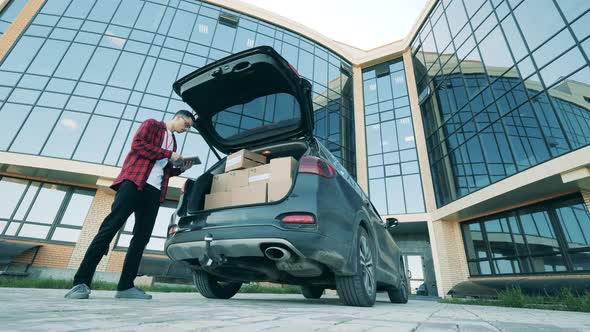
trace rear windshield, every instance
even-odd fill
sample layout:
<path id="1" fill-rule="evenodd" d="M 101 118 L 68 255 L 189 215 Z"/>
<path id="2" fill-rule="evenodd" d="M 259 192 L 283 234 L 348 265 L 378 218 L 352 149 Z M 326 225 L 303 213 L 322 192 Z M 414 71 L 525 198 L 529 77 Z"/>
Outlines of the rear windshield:
<path id="1" fill-rule="evenodd" d="M 281 93 L 259 97 L 247 103 L 232 106 L 214 115 L 212 119 L 214 129 L 219 136 L 225 140 L 235 140 L 244 139 L 254 135 L 258 136 L 263 133 L 270 136 L 284 130 L 299 127 L 301 123 L 301 112 L 299 104 L 295 97 L 286 93 Z"/>

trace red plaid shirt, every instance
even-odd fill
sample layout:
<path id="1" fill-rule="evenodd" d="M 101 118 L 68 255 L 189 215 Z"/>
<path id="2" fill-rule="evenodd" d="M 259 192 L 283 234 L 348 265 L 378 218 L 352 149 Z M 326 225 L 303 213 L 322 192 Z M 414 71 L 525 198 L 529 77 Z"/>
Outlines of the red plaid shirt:
<path id="1" fill-rule="evenodd" d="M 148 119 L 141 124 L 134 136 L 130 151 L 127 155 L 120 173 L 111 186 L 116 191 L 124 180 L 129 180 L 135 183 L 141 192 L 147 180 L 156 161 L 165 158 L 170 158 L 173 151 L 175 152 L 177 148 L 176 139 L 172 134 L 173 144 L 173 149 L 172 151 L 161 148 L 166 134 L 166 123 L 152 119 Z M 162 182 L 160 202 L 164 201 L 166 196 L 169 178 L 173 176 L 178 176 L 182 171 L 178 168 L 174 168 L 170 162 L 165 167 Z"/>

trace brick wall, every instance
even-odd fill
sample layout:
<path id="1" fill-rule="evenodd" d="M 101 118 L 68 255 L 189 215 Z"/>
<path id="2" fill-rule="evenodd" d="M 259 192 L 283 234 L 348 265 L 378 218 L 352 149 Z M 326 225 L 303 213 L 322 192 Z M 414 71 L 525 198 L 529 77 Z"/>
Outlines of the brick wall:
<path id="1" fill-rule="evenodd" d="M 439 295 L 444 297 L 449 290 L 455 285 L 468 279 L 469 275 L 460 226 L 460 223 L 447 221 L 434 221 L 433 224 L 434 235 L 436 239 L 433 244 L 437 246 L 437 250 L 433 250 L 433 256 L 436 251 L 435 264 L 438 262 L 440 277 L 437 281 L 437 287 L 439 291 Z"/>
<path id="2" fill-rule="evenodd" d="M 1 61 L 8 52 L 15 42 L 25 29 L 30 21 L 44 4 L 45 0 L 29 0 L 23 9 L 8 28 L 2 36 L 0 36 L 0 59 Z"/>
<path id="3" fill-rule="evenodd" d="M 36 249 L 34 248 L 28 250 L 13 259 L 13 264 L 29 264 L 33 261 L 34 266 L 43 266 L 48 267 L 63 268 L 67 267 L 74 247 L 70 245 L 53 244 L 28 241 L 14 241 L 10 240 L 10 242 L 15 242 L 41 245 L 34 260 L 33 259 Z"/>
<path id="4" fill-rule="evenodd" d="M 80 236 L 77 242 L 68 265 L 68 268 L 74 269 L 78 268 L 85 254 L 87 249 L 97 232 L 105 217 L 110 213 L 110 209 L 113 201 L 115 192 L 111 189 L 107 187 L 99 187 L 87 215 L 82 228 Z M 110 245 L 109 254 L 103 258 L 97 267 L 97 271 L 106 271 L 109 258 L 112 254 L 112 250 L 116 237 L 115 237 Z"/>

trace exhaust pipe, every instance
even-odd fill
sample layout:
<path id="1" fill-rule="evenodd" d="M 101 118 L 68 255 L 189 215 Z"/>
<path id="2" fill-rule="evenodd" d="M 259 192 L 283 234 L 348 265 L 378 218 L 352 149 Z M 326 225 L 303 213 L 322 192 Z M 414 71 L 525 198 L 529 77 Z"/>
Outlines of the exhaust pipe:
<path id="1" fill-rule="evenodd" d="M 283 248 L 277 247 L 268 247 L 264 252 L 265 256 L 270 259 L 274 261 L 285 261 L 290 259 L 291 257 L 291 253 L 287 250 Z"/>

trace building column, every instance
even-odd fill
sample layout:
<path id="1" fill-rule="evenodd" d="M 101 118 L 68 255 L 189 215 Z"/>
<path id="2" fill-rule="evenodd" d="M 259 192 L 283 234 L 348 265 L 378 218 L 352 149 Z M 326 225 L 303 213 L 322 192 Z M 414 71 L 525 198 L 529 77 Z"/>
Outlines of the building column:
<path id="1" fill-rule="evenodd" d="M 581 189 L 581 193 L 586 204 L 588 210 L 590 211 L 590 190 L 586 189 Z"/>
<path id="2" fill-rule="evenodd" d="M 28 25 L 29 23 L 45 2 L 45 0 L 29 0 L 22 10 L 7 29 L 4 34 L 0 36 L 0 60 L 2 60 Z M 0 10 L 9 3 L 8 1 L 4 1 L 0 0 Z"/>
<path id="3" fill-rule="evenodd" d="M 367 195 L 368 193 L 368 170 L 366 142 L 366 134 L 364 110 L 363 88 L 362 73 L 362 68 L 356 64 L 353 68 L 353 94 L 354 112 L 355 134 L 356 166 L 357 182 Z"/>
<path id="4" fill-rule="evenodd" d="M 99 186 L 86 218 L 83 225 L 80 236 L 73 250 L 68 266 L 71 269 L 77 269 L 79 266 L 90 244 L 103 221 L 110 212 L 112 203 L 113 204 L 115 192 L 104 184 L 109 184 L 111 181 L 99 179 Z M 108 255 L 103 257 L 101 261 L 97 267 L 96 271 L 105 272 L 107 269 L 107 264 L 111 255 L 117 237 L 115 237 L 110 245 L 110 249 Z"/>
<path id="5" fill-rule="evenodd" d="M 429 230 L 431 242 L 433 259 L 435 270 L 438 294 L 439 297 L 446 297 L 447 292 L 454 286 L 459 283 L 468 279 L 469 275 L 468 267 L 465 253 L 462 235 L 459 222 L 437 220 L 429 222 Z"/>

